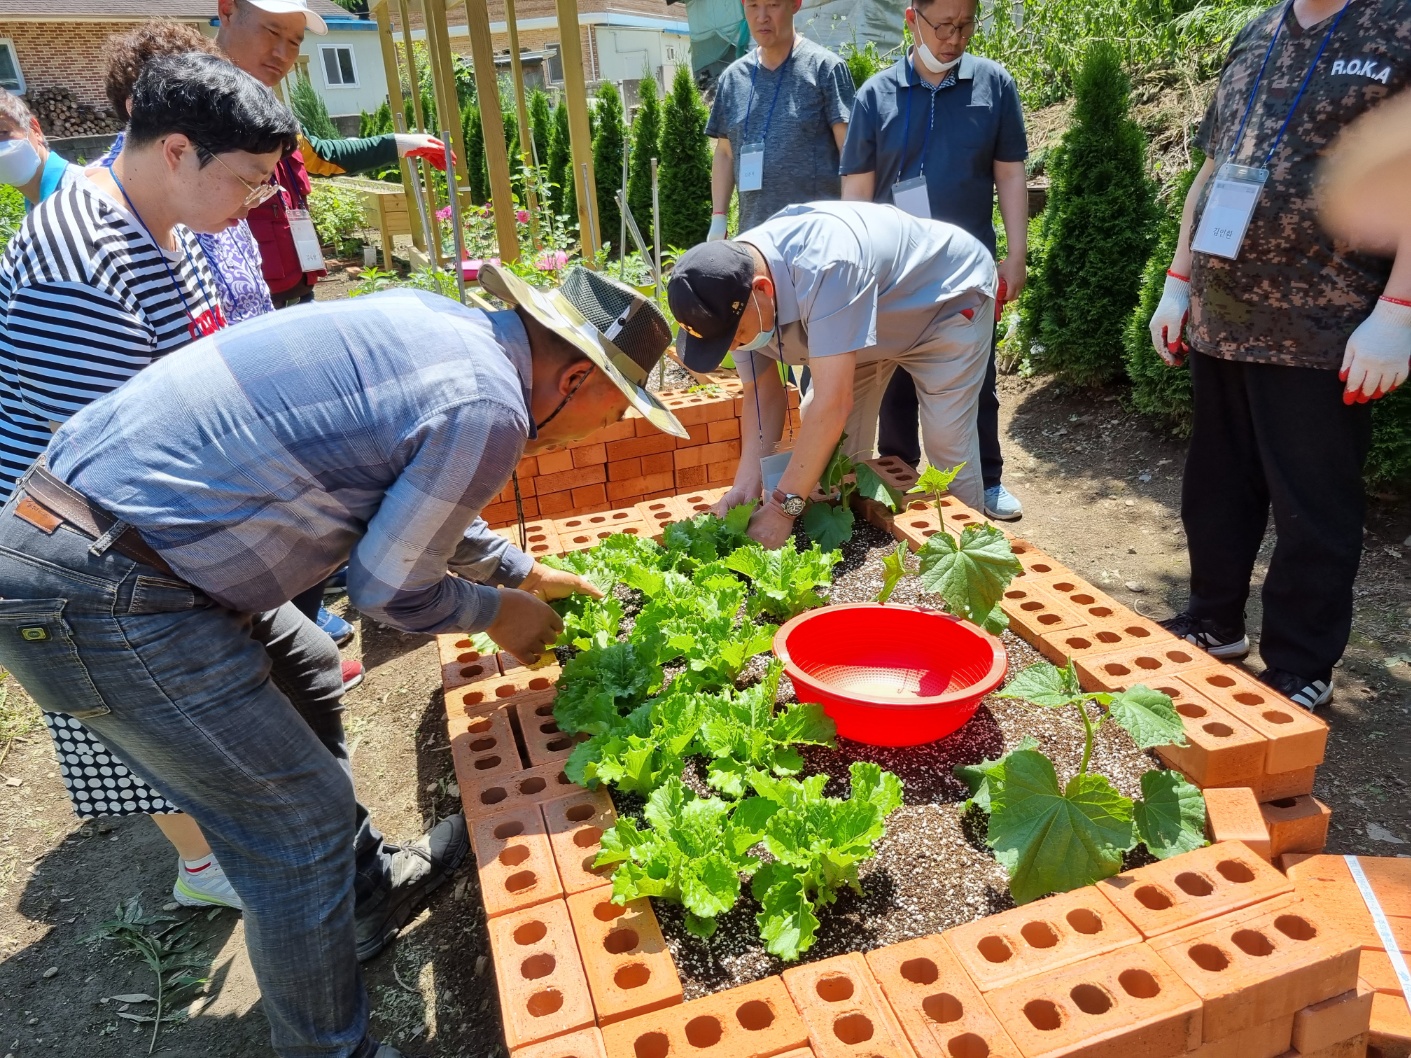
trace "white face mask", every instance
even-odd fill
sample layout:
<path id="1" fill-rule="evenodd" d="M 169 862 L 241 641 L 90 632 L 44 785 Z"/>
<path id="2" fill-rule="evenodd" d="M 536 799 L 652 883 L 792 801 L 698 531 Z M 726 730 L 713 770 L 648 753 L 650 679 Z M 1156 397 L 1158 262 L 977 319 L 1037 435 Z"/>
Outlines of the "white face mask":
<path id="1" fill-rule="evenodd" d="M 917 54 L 928 71 L 934 74 L 944 74 L 959 64 L 961 56 L 948 62 L 943 62 L 935 57 L 922 38 L 920 32 L 915 32 L 914 36 Z"/>
<path id="2" fill-rule="evenodd" d="M 762 315 L 756 299 L 752 298 L 761 329 L 754 339 L 740 347 L 735 351 L 746 352 L 752 352 L 765 348 L 773 339 L 775 332 L 773 328 L 767 331 L 762 329 Z"/>
<path id="3" fill-rule="evenodd" d="M 40 159 L 37 151 L 26 137 L 0 142 L 0 183 L 12 186 L 21 186 L 32 179 L 40 164 Z"/>

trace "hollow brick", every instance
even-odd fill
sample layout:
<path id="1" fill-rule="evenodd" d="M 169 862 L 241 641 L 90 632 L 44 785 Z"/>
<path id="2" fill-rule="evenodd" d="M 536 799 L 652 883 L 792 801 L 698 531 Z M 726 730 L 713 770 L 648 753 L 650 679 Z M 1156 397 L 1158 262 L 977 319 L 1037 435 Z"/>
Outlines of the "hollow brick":
<path id="1" fill-rule="evenodd" d="M 1331 812 L 1329 808 L 1310 795 L 1300 797 L 1282 798 L 1261 804 L 1260 809 L 1269 832 L 1273 855 L 1280 855 L 1286 852 L 1320 853 L 1326 843 Z"/>
<path id="2" fill-rule="evenodd" d="M 542 815 L 536 805 L 525 805 L 476 820 L 471 827 L 471 836 L 480 878 L 481 896 L 488 919 L 548 901 L 558 901 L 563 894 Z"/>
<path id="3" fill-rule="evenodd" d="M 1187 741 L 1185 746 L 1168 745 L 1156 747 L 1155 752 L 1167 766 L 1180 771 L 1194 784 L 1206 790 L 1217 787 L 1250 787 L 1263 776 L 1267 739 L 1208 698 L 1175 679 L 1157 679 L 1151 683 L 1152 688 L 1171 697 L 1174 709 L 1181 718 Z"/>
<path id="4" fill-rule="evenodd" d="M 1375 1047 L 1378 1058 L 1406 1058 L 1411 1055 L 1411 1012 L 1404 997 L 1378 992 L 1373 997 L 1368 1047 L 1369 1057 Z"/>
<path id="5" fill-rule="evenodd" d="M 1354 988 L 1333 997 L 1303 1008 L 1294 1015 L 1292 1045 L 1301 1054 L 1327 1047 L 1370 1030 L 1372 1006 L 1375 989 L 1360 979 Z"/>
<path id="6" fill-rule="evenodd" d="M 1158 636 L 1141 623 L 1089 625 L 1073 632 L 1058 632 L 1044 635 L 1038 644 L 1039 650 L 1058 665 L 1073 657 L 1082 686 L 1112 691 L 1127 689 L 1140 684 L 1149 686 L 1200 664 L 1205 659 L 1197 649 L 1162 632 Z M 1104 644 L 1112 647 L 1107 650 L 1097 649 Z"/>
<path id="7" fill-rule="evenodd" d="M 492 676 L 449 692 L 446 696 L 448 712 L 458 711 L 466 715 L 475 715 L 488 711 L 518 695 L 553 690 L 561 671 L 555 663 L 536 668 L 520 670 L 509 675 Z"/>
<path id="8" fill-rule="evenodd" d="M 808 1029 L 810 1045 L 817 1058 L 914 1058 L 914 1052 L 892 1010 L 874 980 L 863 956 L 855 952 L 788 969 L 783 972 L 784 982 Z"/>
<path id="9" fill-rule="evenodd" d="M 1188 1053 L 1187 1058 L 1276 1058 L 1281 1055 L 1290 1047 L 1292 1036 L 1294 1015 L 1286 1015 L 1280 1018 L 1255 1025 L 1243 1031 L 1204 1043 L 1199 1047 Z"/>
<path id="10" fill-rule="evenodd" d="M 594 888 L 568 897 L 569 912 L 600 1026 L 605 1026 L 683 1003 L 681 983 L 648 899 L 641 898 L 620 906 L 611 902 L 609 888 Z"/>
<path id="11" fill-rule="evenodd" d="M 1236 841 L 1244 844 L 1266 861 L 1272 861 L 1270 836 L 1258 803 L 1252 790 L 1246 787 L 1211 788 L 1204 791 L 1207 819 L 1206 834 L 1214 842 Z"/>
<path id="12" fill-rule="evenodd" d="M 600 1031 L 595 1027 L 590 1027 L 539 1043 L 530 1045 L 510 1051 L 511 1058 L 606 1058 Z"/>
<path id="13" fill-rule="evenodd" d="M 557 899 L 490 920 L 488 926 L 506 1042 L 512 1054 L 519 1055 L 522 1047 L 590 1028 L 595 1021 L 589 990 L 564 900 Z M 566 1051 L 575 1058 L 589 1058 L 594 1052 L 578 1055 Z M 538 1054 L 556 1055 L 553 1049 Z"/>
<path id="14" fill-rule="evenodd" d="M 602 835 L 615 824 L 617 818 L 611 798 L 605 789 L 596 791 L 580 790 L 567 795 L 540 803 L 562 886 L 567 896 L 606 886 L 610 883 L 613 866 L 594 867 L 594 861 L 601 850 Z"/>
<path id="15" fill-rule="evenodd" d="M 769 1058 L 808 1045 L 807 1031 L 780 977 L 771 977 L 676 1006 L 604 1026 L 603 1035 L 608 1058 L 675 1058 L 689 1054 L 693 1058 Z"/>
<path id="16" fill-rule="evenodd" d="M 582 789 L 568 779 L 561 761 L 538 767 L 525 769 L 511 775 L 498 775 L 470 783 L 459 781 L 463 805 L 468 821 L 507 810 L 536 805 L 543 801 L 565 796 L 571 792 Z"/>
<path id="17" fill-rule="evenodd" d="M 529 766 L 538 766 L 567 759 L 577 744 L 588 739 L 587 733 L 569 735 L 560 729 L 554 717 L 554 700 L 556 692 L 551 691 L 540 694 L 518 696 L 512 703 Z"/>
<path id="18" fill-rule="evenodd" d="M 1181 673 L 1178 679 L 1220 704 L 1244 723 L 1271 739 L 1266 754 L 1266 772 L 1271 774 L 1289 772 L 1323 763 L 1328 731 L 1327 725 L 1304 709 L 1285 698 L 1233 665 L 1211 665 Z"/>
<path id="19" fill-rule="evenodd" d="M 501 672 L 495 654 L 482 654 L 468 636 L 456 633 L 437 636 L 438 653 L 441 665 L 443 690 L 450 690 L 486 679 Z"/>
<path id="20" fill-rule="evenodd" d="M 523 769 L 507 706 L 469 717 L 452 714 L 448 716 L 447 727 L 458 784 L 511 775 Z"/>

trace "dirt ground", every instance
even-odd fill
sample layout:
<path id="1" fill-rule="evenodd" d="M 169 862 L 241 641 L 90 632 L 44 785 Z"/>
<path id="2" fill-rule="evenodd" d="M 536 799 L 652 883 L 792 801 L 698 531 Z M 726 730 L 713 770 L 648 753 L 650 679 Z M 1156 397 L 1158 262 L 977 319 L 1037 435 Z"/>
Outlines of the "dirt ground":
<path id="1" fill-rule="evenodd" d="M 136 957 L 89 935 L 134 895 L 151 911 L 168 902 L 174 867 L 171 849 L 149 820 L 137 817 L 80 826 L 71 814 L 46 733 L 34 727 L 24 697 L 12 689 L 9 705 L 0 710 L 0 1058 L 136 1058 L 147 1053 L 151 1026 L 119 1016 L 143 1013 L 151 1004 L 125 1005 L 110 997 L 154 991 L 152 974 Z M 1126 410 L 1118 394 L 1066 393 L 1047 380 L 1002 380 L 1008 484 L 1027 504 L 1021 534 L 1140 611 L 1161 618 L 1183 602 L 1186 563 L 1178 513 L 1182 443 Z M 1379 497 L 1371 503 L 1352 646 L 1339 670 L 1327 764 L 1320 770 L 1316 795 L 1334 808 L 1330 851 L 1385 855 L 1411 854 L 1411 771 L 1405 750 L 1411 735 L 1411 508 L 1406 497 Z M 434 645 L 424 637 L 399 635 L 349 613 L 359 634 L 348 656 L 361 656 L 369 672 L 365 684 L 348 697 L 348 725 L 358 789 L 379 825 L 393 838 L 413 835 L 457 806 Z M 504 1054 L 476 880 L 464 871 L 365 973 L 378 1036 L 419 1058 L 496 1058 Z M 193 926 L 210 985 L 182 1022 L 165 1027 L 155 1052 L 166 1057 L 250 1058 L 271 1053 L 237 914 L 222 912 Z M 1258 628 L 1258 598 L 1251 601 L 1251 628 Z"/>

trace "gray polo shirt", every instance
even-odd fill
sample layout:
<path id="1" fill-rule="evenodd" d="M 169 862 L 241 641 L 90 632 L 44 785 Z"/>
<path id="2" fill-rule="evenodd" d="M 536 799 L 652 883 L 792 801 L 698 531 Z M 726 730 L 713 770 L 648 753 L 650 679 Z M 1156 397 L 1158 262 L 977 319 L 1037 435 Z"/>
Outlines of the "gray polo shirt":
<path id="1" fill-rule="evenodd" d="M 993 255 L 996 243 L 993 225 L 994 163 L 1024 161 L 1028 153 L 1022 106 L 1014 79 L 999 63 L 966 52 L 957 68 L 954 86 L 932 90 L 913 69 L 909 55 L 867 80 L 857 94 L 840 165 L 841 174 L 876 173 L 875 201 L 891 203 L 894 183 L 921 175 L 926 176 L 932 217 L 958 225 L 985 244 Z"/>
<path id="2" fill-rule="evenodd" d="M 763 254 L 774 280 L 778 341 L 754 354 L 734 353 L 741 379 L 751 380 L 761 356 L 794 364 L 806 363 L 810 358 L 856 352 L 860 363 L 899 359 L 918 345 L 936 324 L 964 310 L 977 308 L 996 294 L 997 274 L 993 256 L 979 241 L 954 225 L 914 217 L 891 205 L 857 202 L 821 202 L 788 207 L 740 237 Z"/>
<path id="3" fill-rule="evenodd" d="M 720 77 L 706 132 L 712 138 L 729 138 L 735 181 L 738 188 L 741 153 L 746 143 L 765 142 L 762 185 L 758 191 L 739 191 L 739 224 L 742 231 L 762 222 L 783 207 L 794 203 L 840 198 L 839 153 L 831 126 L 848 122 L 855 91 L 847 65 L 832 52 L 803 37 L 798 37 L 790 59 L 773 71 L 762 65 L 756 48 L 730 65 Z"/>

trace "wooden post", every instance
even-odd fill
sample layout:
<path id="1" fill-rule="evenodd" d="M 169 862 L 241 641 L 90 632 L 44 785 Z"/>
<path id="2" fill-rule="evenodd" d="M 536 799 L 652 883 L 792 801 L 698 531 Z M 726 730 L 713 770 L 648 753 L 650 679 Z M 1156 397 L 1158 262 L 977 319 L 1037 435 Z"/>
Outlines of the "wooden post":
<path id="1" fill-rule="evenodd" d="M 506 19 L 511 57 L 511 69 L 513 88 L 515 94 L 518 120 L 521 163 L 525 166 L 531 166 L 534 155 L 530 146 L 531 133 L 524 87 L 522 65 L 514 0 L 505 0 Z M 538 205 L 533 183 L 525 186 L 532 246 L 538 247 Z"/>
<path id="2" fill-rule="evenodd" d="M 577 182 L 576 197 L 579 215 L 579 227 L 583 261 L 589 265 L 595 260 L 599 245 L 596 235 L 598 223 L 590 188 L 584 184 L 595 183 L 577 0 L 555 0 L 563 68 L 565 103 L 568 107 L 572 175 Z"/>
<path id="3" fill-rule="evenodd" d="M 398 0 L 398 9 L 410 86 L 412 90 L 413 115 L 415 122 L 415 131 L 422 133 L 427 132 L 420 90 L 420 77 L 414 52 L 408 0 Z M 436 216 L 437 208 L 434 185 L 430 177 L 429 163 L 423 161 L 418 164 L 425 193 L 429 229 L 427 236 L 429 257 L 433 267 L 439 267 L 442 261 L 440 229 Z"/>
<path id="4" fill-rule="evenodd" d="M 389 106 L 395 116 L 403 114 L 404 106 L 394 40 L 390 24 L 390 12 L 387 0 L 381 0 L 371 9 L 377 24 L 379 41 L 388 89 Z M 415 178 L 409 162 L 402 158 L 399 163 L 409 214 L 415 213 L 412 182 Z M 418 249 L 425 250 L 429 234 L 420 228 L 419 215 L 411 224 L 413 243 Z M 383 239 L 389 245 L 384 248 L 385 267 L 391 269 L 390 252 L 390 235 Z"/>
<path id="5" fill-rule="evenodd" d="M 453 148 L 457 157 L 456 174 L 452 174 L 448 166 L 448 182 L 458 181 L 462 188 L 468 183 L 468 160 L 464 139 L 452 54 L 449 43 L 449 28 L 445 0 L 422 0 L 423 16 L 426 27 L 428 49 L 438 103 L 438 123 L 451 133 L 452 142 L 446 146 Z"/>
<path id="6" fill-rule="evenodd" d="M 497 237 L 501 259 L 507 263 L 518 259 L 519 249 L 514 202 L 494 60 L 487 0 L 466 0 L 467 25 L 472 47 L 472 56 L 486 150 L 486 158 Z M 441 0 L 423 0 L 427 3 L 437 3 Z"/>

